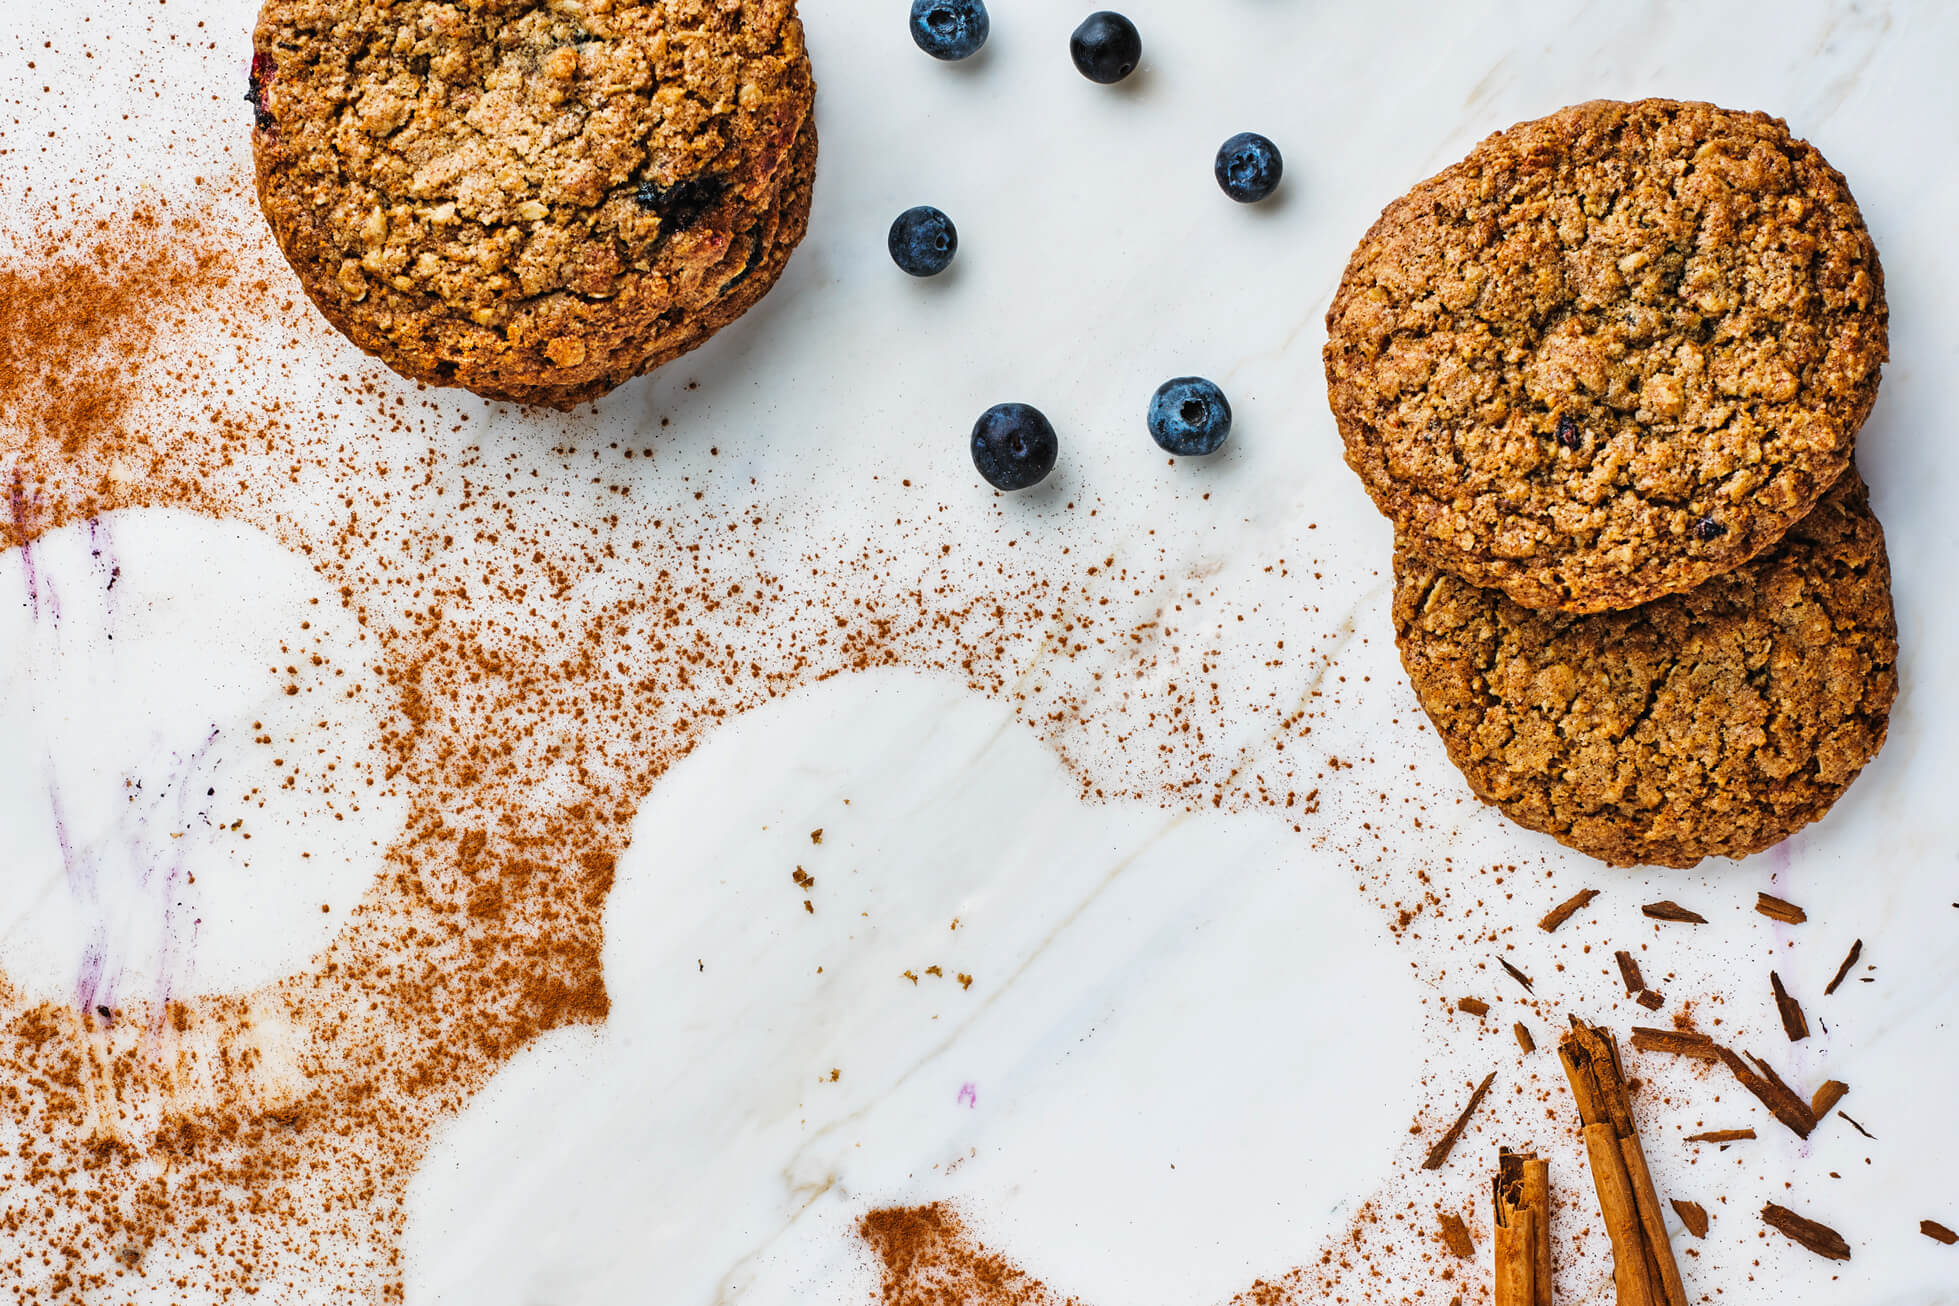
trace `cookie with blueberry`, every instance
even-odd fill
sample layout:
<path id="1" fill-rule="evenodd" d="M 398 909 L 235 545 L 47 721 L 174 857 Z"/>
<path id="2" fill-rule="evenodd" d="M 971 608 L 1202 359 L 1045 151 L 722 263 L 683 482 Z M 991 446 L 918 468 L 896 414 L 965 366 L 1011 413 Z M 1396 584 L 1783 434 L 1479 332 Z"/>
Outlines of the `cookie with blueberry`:
<path id="1" fill-rule="evenodd" d="M 1395 561 L 1394 619 L 1401 656 L 1422 705 L 1476 795 L 1519 823 L 1609 863 L 1687 867 L 1710 855 L 1736 858 L 1767 848 L 1824 815 L 1882 746 L 1897 688 L 1897 639 L 1884 538 L 1854 467 L 1782 540 L 1738 569 L 1634 609 L 1581 615 L 1527 608 L 1500 592 L 1457 578 L 1402 547 Z"/>
<path id="2" fill-rule="evenodd" d="M 1586 102 L 1489 137 L 1465 158 L 1390 205 L 1354 251 L 1327 318 L 1325 377 L 1348 460 L 1412 554 L 1531 607 L 1582 613 L 1624 608 L 1690 589 L 1757 556 L 1808 513 L 1847 468 L 1887 357 L 1887 311 L 1878 253 L 1843 176 L 1777 119 L 1698 103 Z"/>
<path id="3" fill-rule="evenodd" d="M 590 399 L 701 344 L 770 289 L 806 228 L 816 157 L 812 76 L 794 0 L 635 0 L 564 6 L 505 0 L 459 5 L 426 0 L 267 0 L 258 18 L 251 82 L 258 197 L 280 247 L 326 319 L 403 375 L 500 399 L 565 408 Z"/>

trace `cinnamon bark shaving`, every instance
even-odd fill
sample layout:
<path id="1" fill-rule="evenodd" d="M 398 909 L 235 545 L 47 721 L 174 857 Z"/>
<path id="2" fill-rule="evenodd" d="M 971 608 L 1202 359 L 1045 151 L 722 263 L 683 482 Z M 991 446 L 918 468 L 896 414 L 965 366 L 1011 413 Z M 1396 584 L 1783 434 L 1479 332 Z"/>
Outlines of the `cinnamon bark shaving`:
<path id="1" fill-rule="evenodd" d="M 1498 961 L 1500 966 L 1513 978 L 1521 984 L 1527 992 L 1533 991 L 1533 981 L 1516 967 L 1506 960 L 1499 957 Z"/>
<path id="2" fill-rule="evenodd" d="M 1638 963 L 1628 951 L 1620 950 L 1614 953 L 1628 996 L 1636 995 L 1646 988 Z"/>
<path id="3" fill-rule="evenodd" d="M 1542 918 L 1539 923 L 1539 928 L 1547 933 L 1555 931 L 1575 914 L 1591 903 L 1598 895 L 1599 891 L 1595 889 L 1586 889 L 1560 904 Z"/>
<path id="4" fill-rule="evenodd" d="M 1752 1128 L 1709 1131 L 1687 1136 L 1685 1141 L 1724 1144 L 1738 1141 L 1753 1140 L 1757 1138 L 1756 1131 Z"/>
<path id="5" fill-rule="evenodd" d="M 1440 1234 L 1442 1240 L 1453 1255 L 1460 1259 L 1470 1259 L 1474 1254 L 1474 1244 L 1466 1224 L 1460 1215 L 1452 1211 L 1444 1211 L 1439 1214 Z"/>
<path id="6" fill-rule="evenodd" d="M 1670 1204 L 1689 1233 L 1698 1240 L 1705 1237 L 1710 1225 L 1710 1218 L 1704 1208 L 1697 1203 L 1681 1199 L 1672 1199 Z"/>
<path id="7" fill-rule="evenodd" d="M 1708 922 L 1705 917 L 1670 900 L 1664 900 L 1642 906 L 1642 914 L 1649 918 L 1661 921 L 1675 923 L 1704 924 Z"/>
<path id="8" fill-rule="evenodd" d="M 1948 1246 L 1959 1244 L 1959 1234 L 1938 1222 L 1927 1219 L 1920 1222 L 1920 1232 L 1925 1236 Z"/>
<path id="9" fill-rule="evenodd" d="M 1811 1100 L 1810 1107 L 1812 1117 L 1821 1122 L 1849 1091 L 1849 1086 L 1844 1082 L 1832 1079 L 1827 1081 L 1817 1089 Z"/>
<path id="10" fill-rule="evenodd" d="M 1513 1026 L 1513 1031 L 1521 1049 L 1526 1054 L 1533 1053 L 1536 1049 L 1534 1039 L 1529 1029 L 1521 1022 L 1516 1022 Z"/>
<path id="11" fill-rule="evenodd" d="M 1635 1027 L 1631 1032 L 1631 1044 L 1636 1050 L 1667 1053 L 1710 1062 L 1720 1060 L 1720 1049 L 1709 1036 L 1695 1031 Z"/>
<path id="12" fill-rule="evenodd" d="M 1801 924 L 1807 921 L 1807 914 L 1801 907 L 1775 896 L 1758 892 L 1758 899 L 1755 910 L 1759 913 L 1772 919 L 1789 924 Z"/>
<path id="13" fill-rule="evenodd" d="M 1858 939 L 1853 944 L 1834 977 L 1826 987 L 1825 997 L 1832 995 L 1845 979 L 1860 957 L 1863 947 L 1862 940 Z"/>
<path id="14" fill-rule="evenodd" d="M 1776 1004 L 1786 1033 L 1790 1041 L 1797 1042 L 1809 1037 L 1810 1030 L 1802 1007 L 1787 991 L 1778 973 L 1771 971 L 1771 984 Z"/>
<path id="15" fill-rule="evenodd" d="M 1724 1047 L 1717 1047 L 1718 1055 L 1739 1081 L 1754 1095 L 1783 1123 L 1800 1137 L 1807 1138 L 1814 1128 L 1816 1120 L 1809 1106 L 1776 1073 L 1768 1064 L 1752 1054 L 1745 1054 L 1748 1060 Z"/>
<path id="16" fill-rule="evenodd" d="M 1834 1230 L 1827 1226 L 1799 1215 L 1789 1209 L 1771 1203 L 1764 1206 L 1761 1214 L 1764 1222 L 1815 1254 L 1832 1260 L 1847 1261 L 1851 1259 L 1851 1250 L 1845 1239 Z"/>
<path id="17" fill-rule="evenodd" d="M 1488 1003 L 1472 997 L 1464 997 L 1457 1002 L 1457 1009 L 1480 1018 L 1486 1015 L 1491 1008 Z"/>
<path id="18" fill-rule="evenodd" d="M 1465 1130 L 1470 1119 L 1492 1085 L 1496 1071 L 1491 1071 L 1474 1091 L 1467 1105 L 1450 1129 L 1429 1151 L 1421 1168 L 1425 1170 L 1440 1169 Z"/>

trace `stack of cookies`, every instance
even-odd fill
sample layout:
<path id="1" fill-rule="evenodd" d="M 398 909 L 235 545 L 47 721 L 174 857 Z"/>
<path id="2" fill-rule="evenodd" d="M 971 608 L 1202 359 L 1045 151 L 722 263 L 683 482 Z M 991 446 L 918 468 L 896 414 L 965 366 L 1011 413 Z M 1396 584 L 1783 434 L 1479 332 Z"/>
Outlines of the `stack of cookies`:
<path id="1" fill-rule="evenodd" d="M 1518 822 L 1609 863 L 1691 866 L 1707 855 L 1739 857 L 1764 849 L 1823 815 L 1881 746 L 1896 688 L 1896 633 L 1884 541 L 1851 455 L 1887 357 L 1887 312 L 1878 255 L 1842 175 L 1777 119 L 1699 104 L 1588 102 L 1488 138 L 1466 158 L 1390 205 L 1354 253 L 1328 316 L 1328 396 L 1352 466 L 1397 532 L 1393 613 L 1401 655 L 1422 704 L 1476 794 Z"/>

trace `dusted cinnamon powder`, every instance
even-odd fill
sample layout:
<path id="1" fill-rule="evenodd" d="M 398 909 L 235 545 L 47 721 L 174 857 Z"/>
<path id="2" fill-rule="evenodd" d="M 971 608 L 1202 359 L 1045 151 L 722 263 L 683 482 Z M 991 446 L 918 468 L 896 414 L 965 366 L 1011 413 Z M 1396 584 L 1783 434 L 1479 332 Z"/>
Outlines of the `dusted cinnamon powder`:
<path id="1" fill-rule="evenodd" d="M 885 1306 L 1081 1306 L 1076 1299 L 1059 1297 L 1007 1260 L 973 1239 L 955 1212 L 943 1203 L 882 1210 L 865 1215 L 859 1223 L 859 1233 L 877 1255 L 882 1275 L 879 1301 Z"/>

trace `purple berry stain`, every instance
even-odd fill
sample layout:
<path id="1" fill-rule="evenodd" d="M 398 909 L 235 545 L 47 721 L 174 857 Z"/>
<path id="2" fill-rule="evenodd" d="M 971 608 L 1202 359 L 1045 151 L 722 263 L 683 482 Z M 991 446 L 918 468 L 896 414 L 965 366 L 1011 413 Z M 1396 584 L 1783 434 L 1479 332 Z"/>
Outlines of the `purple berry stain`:
<path id="1" fill-rule="evenodd" d="M 264 52 L 255 52 L 251 62 L 248 78 L 248 90 L 244 98 L 253 107 L 255 126 L 260 129 L 269 129 L 275 125 L 273 116 L 265 106 L 264 98 L 266 86 L 276 68 L 271 56 Z"/>
<path id="2" fill-rule="evenodd" d="M 957 1105 L 966 1107 L 970 1109 L 976 1109 L 977 1103 L 977 1088 L 975 1083 L 967 1082 L 962 1085 L 957 1096 Z"/>

